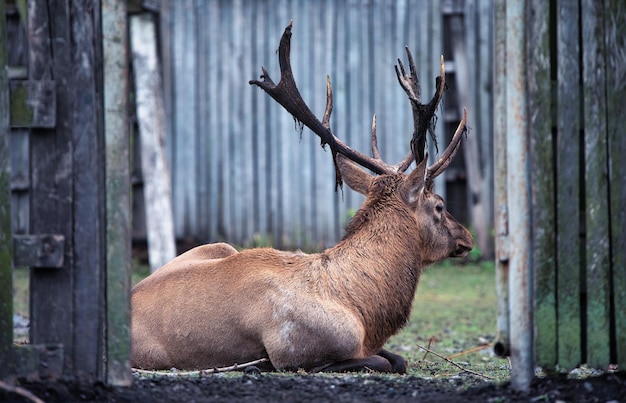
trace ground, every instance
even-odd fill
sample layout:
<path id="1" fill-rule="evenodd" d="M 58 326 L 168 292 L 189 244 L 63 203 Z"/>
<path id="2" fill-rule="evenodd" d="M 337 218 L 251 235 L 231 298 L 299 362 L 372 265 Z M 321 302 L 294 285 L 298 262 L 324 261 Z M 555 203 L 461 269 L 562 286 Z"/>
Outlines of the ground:
<path id="1" fill-rule="evenodd" d="M 278 374 L 218 374 L 195 378 L 172 378 L 160 377 L 151 379 L 136 377 L 131 387 L 125 388 L 63 380 L 54 382 L 21 382 L 20 386 L 47 402 L 248 402 L 280 401 L 353 402 L 420 401 L 434 402 L 626 402 L 626 372 L 605 374 L 584 379 L 571 379 L 565 376 L 536 379 L 528 393 L 516 392 L 508 382 L 499 384 L 478 380 L 473 375 L 463 374 L 451 378 L 427 379 L 410 376 L 393 376 L 377 374 L 292 375 Z M 0 391 L 0 402 L 25 402 L 30 401 L 17 395 Z"/>

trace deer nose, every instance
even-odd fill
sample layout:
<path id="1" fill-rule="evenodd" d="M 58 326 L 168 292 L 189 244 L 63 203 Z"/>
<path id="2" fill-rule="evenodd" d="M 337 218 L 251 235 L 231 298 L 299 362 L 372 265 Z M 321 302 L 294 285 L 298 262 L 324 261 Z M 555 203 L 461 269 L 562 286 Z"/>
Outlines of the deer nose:
<path id="1" fill-rule="evenodd" d="M 469 231 L 465 230 L 465 237 L 458 239 L 456 243 L 456 247 L 449 257 L 461 257 L 465 256 L 474 248 L 474 244 L 473 239 Z"/>

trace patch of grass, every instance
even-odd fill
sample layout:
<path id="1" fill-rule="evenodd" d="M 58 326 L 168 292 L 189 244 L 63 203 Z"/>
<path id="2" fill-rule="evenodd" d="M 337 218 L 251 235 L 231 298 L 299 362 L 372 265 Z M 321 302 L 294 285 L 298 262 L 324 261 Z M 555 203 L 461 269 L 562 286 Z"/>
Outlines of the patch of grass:
<path id="1" fill-rule="evenodd" d="M 405 328 L 389 340 L 387 348 L 402 355 L 407 360 L 410 374 L 422 377 L 446 377 L 462 372 L 460 369 L 421 349 L 418 345 L 428 348 L 446 357 L 478 347 L 484 346 L 486 348 L 451 359 L 465 368 L 493 377 L 497 381 L 509 380 L 508 361 L 495 356 L 490 344 L 494 341 L 496 326 L 495 270 L 492 263 L 473 263 L 464 265 L 448 262 L 444 262 L 425 269 L 420 280 L 414 301 L 411 319 Z"/>

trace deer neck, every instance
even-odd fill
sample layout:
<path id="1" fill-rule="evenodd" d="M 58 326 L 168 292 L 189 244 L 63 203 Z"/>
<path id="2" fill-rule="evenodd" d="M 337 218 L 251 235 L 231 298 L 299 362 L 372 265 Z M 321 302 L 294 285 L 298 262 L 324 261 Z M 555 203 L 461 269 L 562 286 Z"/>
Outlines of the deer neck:
<path id="1" fill-rule="evenodd" d="M 347 235 L 338 245 L 322 253 L 327 260 L 329 284 L 330 288 L 338 298 L 345 300 L 347 306 L 354 307 L 355 313 L 361 316 L 366 329 L 366 345 L 375 352 L 381 348 L 388 338 L 405 325 L 410 315 L 412 303 L 421 271 L 421 259 L 419 253 L 418 241 L 414 234 L 408 233 L 408 225 L 397 225 L 407 219 L 414 220 L 407 211 L 401 209 L 400 213 L 405 215 L 398 220 L 398 211 L 388 212 L 384 211 L 368 212 L 361 218 L 358 212 L 354 219 L 361 220 L 354 226 L 349 226 Z"/>

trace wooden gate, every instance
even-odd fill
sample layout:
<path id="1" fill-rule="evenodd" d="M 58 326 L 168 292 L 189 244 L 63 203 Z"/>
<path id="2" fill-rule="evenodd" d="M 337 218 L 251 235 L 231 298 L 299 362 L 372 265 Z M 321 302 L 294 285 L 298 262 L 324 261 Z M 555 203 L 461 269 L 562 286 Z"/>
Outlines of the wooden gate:
<path id="1" fill-rule="evenodd" d="M 571 369 L 582 364 L 605 369 L 611 364 L 626 365 L 626 310 L 623 306 L 626 296 L 626 139 L 622 127 L 626 114 L 623 101 L 626 94 L 626 7 L 617 0 L 572 2 L 539 0 L 526 2 L 496 1 L 495 162 L 497 177 L 495 191 L 497 263 L 500 298 L 499 317 L 499 352 L 511 354 L 514 383 L 522 387 L 528 386 L 536 364 L 546 369 Z"/>
<path id="2" fill-rule="evenodd" d="M 120 384 L 129 384 L 129 271 L 130 254 L 129 221 L 128 139 L 126 101 L 126 2 L 117 0 L 89 1 L 23 0 L 12 3 L 0 2 L 0 183 L 0 350 L 0 378 L 9 375 L 55 378 L 63 374 Z M 30 267 L 30 346 L 13 346 L 11 248 L 14 267 Z"/>

